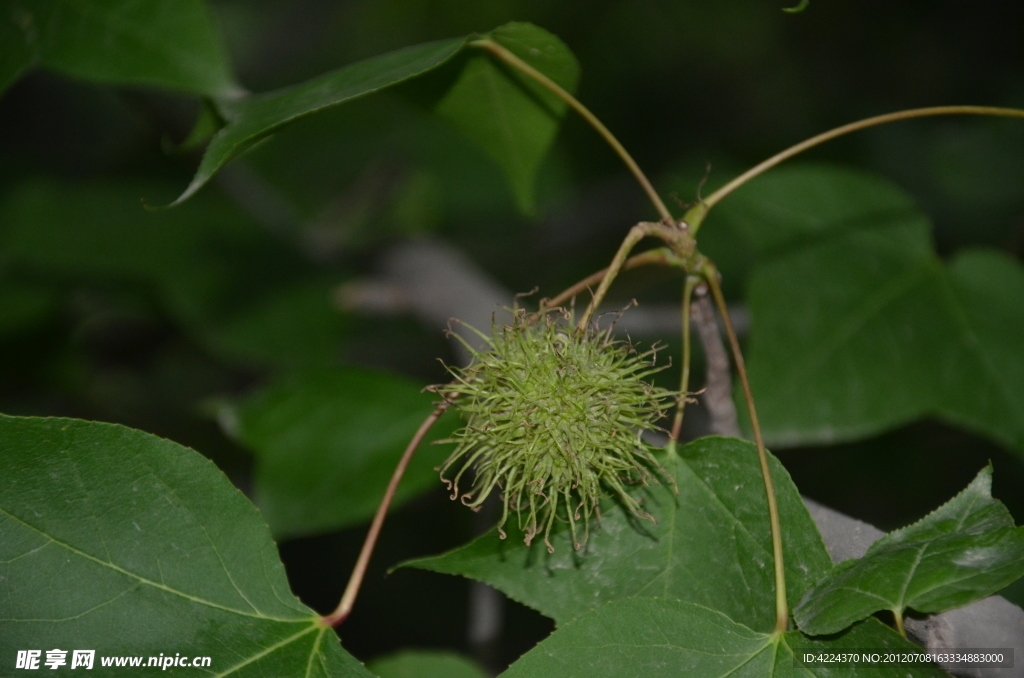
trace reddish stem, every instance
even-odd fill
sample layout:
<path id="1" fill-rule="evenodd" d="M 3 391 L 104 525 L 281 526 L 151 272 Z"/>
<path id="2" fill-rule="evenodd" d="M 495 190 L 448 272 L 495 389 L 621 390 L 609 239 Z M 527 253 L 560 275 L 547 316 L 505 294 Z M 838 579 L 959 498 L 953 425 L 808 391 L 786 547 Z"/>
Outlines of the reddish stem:
<path id="1" fill-rule="evenodd" d="M 609 269 L 605 268 L 576 283 L 551 299 L 543 299 L 540 303 L 540 313 L 563 304 L 573 297 L 600 283 L 608 273 Z M 682 266 L 682 260 L 666 248 L 656 248 L 628 258 L 623 264 L 621 270 L 625 271 L 641 266 L 655 263 L 665 265 Z"/>
<path id="2" fill-rule="evenodd" d="M 399 483 L 415 451 L 431 428 L 450 405 L 450 401 L 445 400 L 426 418 L 410 441 L 394 471 L 385 493 L 372 522 L 344 593 L 338 606 L 334 612 L 321 618 L 321 623 L 331 627 L 339 626 L 349 615 L 353 607 L 374 548 L 388 510 Z"/>

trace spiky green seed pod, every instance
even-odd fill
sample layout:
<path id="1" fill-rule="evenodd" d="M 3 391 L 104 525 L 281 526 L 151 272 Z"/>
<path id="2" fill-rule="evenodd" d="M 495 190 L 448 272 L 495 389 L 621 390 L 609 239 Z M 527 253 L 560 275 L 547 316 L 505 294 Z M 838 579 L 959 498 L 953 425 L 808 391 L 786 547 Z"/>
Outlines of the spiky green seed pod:
<path id="1" fill-rule="evenodd" d="M 473 355 L 469 367 L 452 370 L 454 381 L 435 390 L 463 411 L 467 424 L 449 440 L 458 446 L 439 469 L 455 500 L 460 496 L 460 484 L 468 469 L 475 471 L 472 486 L 461 494 L 462 502 L 476 510 L 496 487 L 502 492 L 503 512 L 498 528 L 502 538 L 510 509 L 516 513 L 527 544 L 543 531 L 548 551 L 553 551 L 549 536 L 556 517 L 568 522 L 576 550 L 588 540 L 591 515 L 600 517 L 598 505 L 604 486 L 637 516 L 654 520 L 625 489 L 626 483 L 656 481 L 659 474 L 668 477 L 641 438 L 643 430 L 657 428 L 657 422 L 674 401 L 675 393 L 648 384 L 645 378 L 663 368 L 655 367 L 655 349 L 640 353 L 627 342 L 612 340 L 609 331 L 575 331 L 570 313 L 549 313 L 532 323 L 524 311 L 516 308 L 512 325 L 494 326 L 490 338 L 471 328 L 488 342 L 489 350 L 477 351 L 464 342 Z M 460 468 L 450 481 L 444 476 L 459 463 Z"/>

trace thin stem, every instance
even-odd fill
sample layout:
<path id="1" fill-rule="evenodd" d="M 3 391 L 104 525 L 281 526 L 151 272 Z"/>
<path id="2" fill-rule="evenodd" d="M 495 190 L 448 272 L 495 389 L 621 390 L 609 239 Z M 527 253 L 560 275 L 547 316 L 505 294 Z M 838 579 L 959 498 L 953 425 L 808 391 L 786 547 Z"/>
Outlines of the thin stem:
<path id="1" fill-rule="evenodd" d="M 756 176 L 792 157 L 808 149 L 849 133 L 890 122 L 923 117 L 943 115 L 983 115 L 1024 118 L 1024 110 L 1011 108 L 976 106 L 940 106 L 905 110 L 872 117 L 838 127 L 803 141 L 765 160 L 729 182 L 689 210 L 683 219 L 690 224 L 692 233 L 696 233 L 706 213 L 726 196 Z"/>
<path id="2" fill-rule="evenodd" d="M 744 394 L 751 423 L 767 496 L 773 550 L 776 588 L 776 608 L 777 618 L 775 632 L 785 632 L 788 628 L 788 609 L 786 595 L 786 586 L 783 556 L 781 527 L 775 491 L 761 432 L 743 358 L 738 341 L 719 282 L 719 273 L 713 263 L 705 258 L 702 271 L 709 286 L 724 324 Z"/>
<path id="3" fill-rule="evenodd" d="M 641 222 L 631 228 L 609 266 L 587 308 L 577 325 L 577 332 L 582 333 L 587 327 L 596 309 L 603 299 L 609 287 L 623 267 L 628 255 L 638 242 L 651 233 L 651 222 Z"/>
<path id="4" fill-rule="evenodd" d="M 649 264 L 658 264 L 682 268 L 684 262 L 667 248 L 663 247 L 649 250 L 629 258 L 622 265 L 621 272 Z M 601 282 L 608 273 L 609 269 L 605 268 L 576 283 L 554 297 L 541 300 L 539 312 L 562 305 L 573 297 Z"/>
<path id="5" fill-rule="evenodd" d="M 903 614 L 897 610 L 893 610 L 894 617 L 895 623 L 897 630 L 901 636 L 905 639 L 907 638 L 904 622 Z"/>
<path id="6" fill-rule="evenodd" d="M 658 212 L 662 220 L 669 224 L 674 223 L 673 217 L 654 189 L 651 183 L 627 150 L 596 116 L 572 95 L 548 77 L 525 62 L 506 48 L 490 38 L 484 38 L 470 42 L 470 46 L 481 48 L 535 80 L 572 108 L 588 122 L 602 137 L 623 161 L 639 183 Z"/>
<path id="7" fill-rule="evenodd" d="M 684 285 L 682 305 L 682 333 L 683 345 L 680 393 L 674 420 L 670 433 L 670 440 L 674 443 L 678 441 L 680 435 L 689 386 L 691 359 L 690 306 L 694 288 L 702 281 L 699 277 L 688 275 Z"/>
<path id="8" fill-rule="evenodd" d="M 321 623 L 333 627 L 340 625 L 349 615 L 353 607 L 378 537 L 391 502 L 412 456 L 430 429 L 451 404 L 450 400 L 445 400 L 426 418 L 410 441 L 395 469 L 366 537 L 362 548 L 338 607 L 329 615 L 321 618 Z"/>

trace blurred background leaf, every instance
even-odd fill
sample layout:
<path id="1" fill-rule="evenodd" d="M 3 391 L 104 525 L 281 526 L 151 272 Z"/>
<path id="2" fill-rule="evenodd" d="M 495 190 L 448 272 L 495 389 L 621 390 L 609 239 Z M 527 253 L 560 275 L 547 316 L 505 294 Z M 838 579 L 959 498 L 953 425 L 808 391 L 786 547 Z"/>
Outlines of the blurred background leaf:
<path id="1" fill-rule="evenodd" d="M 436 398 L 422 392 L 422 385 L 390 374 L 347 368 L 301 373 L 271 385 L 233 408 L 222 410 L 219 416 L 228 432 L 254 453 L 256 459 L 254 499 L 277 537 L 292 537 L 339 529 L 369 520 L 373 516 L 398 461 L 414 433 L 433 410 Z M 429 447 L 429 443 L 448 436 L 460 423 L 455 413 L 443 416 L 428 434 L 423 447 L 411 461 L 392 505 L 397 508 L 438 481 L 437 468 L 451 451 L 448 447 Z"/>
<path id="2" fill-rule="evenodd" d="M 0 92 L 22 72 L 35 63 L 56 72 L 101 83 L 156 86 L 209 95 L 231 95 L 240 91 L 230 71 L 220 36 L 212 23 L 208 7 L 200 0 L 151 0 L 145 3 L 126 0 L 105 0 L 101 2 L 71 3 L 54 0 L 32 3 L 15 0 L 5 0 L 0 6 L 0 35 L 4 36 L 5 53 L 0 64 Z"/>

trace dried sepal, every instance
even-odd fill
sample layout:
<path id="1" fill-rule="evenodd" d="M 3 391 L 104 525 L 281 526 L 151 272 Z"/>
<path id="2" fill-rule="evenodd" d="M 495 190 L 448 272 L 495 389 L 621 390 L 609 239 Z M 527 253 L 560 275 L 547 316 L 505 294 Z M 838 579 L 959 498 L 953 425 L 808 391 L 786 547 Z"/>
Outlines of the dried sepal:
<path id="1" fill-rule="evenodd" d="M 609 330 L 575 331 L 571 314 L 562 311 L 548 312 L 532 323 L 523 309 L 514 309 L 512 325 L 493 326 L 491 337 L 469 328 L 487 341 L 488 350 L 478 351 L 464 341 L 473 358 L 468 368 L 452 369 L 453 381 L 434 390 L 460 408 L 467 422 L 449 441 L 458 445 L 439 470 L 453 497 L 476 510 L 496 487 L 501 490 L 504 510 L 498 527 L 502 538 L 510 510 L 515 512 L 527 545 L 542 532 L 549 552 L 554 550 L 549 537 L 556 518 L 567 522 L 577 550 L 588 540 L 591 517 L 601 518 L 598 509 L 603 487 L 612 492 L 636 516 L 654 520 L 625 488 L 626 484 L 658 482 L 657 475 L 669 477 L 641 438 L 642 431 L 654 428 L 678 395 L 645 382 L 645 378 L 663 368 L 655 367 L 655 349 L 639 352 L 627 342 L 613 340 Z M 460 484 L 471 469 L 474 477 L 468 491 L 460 492 Z M 454 478 L 444 478 L 458 465 Z"/>

